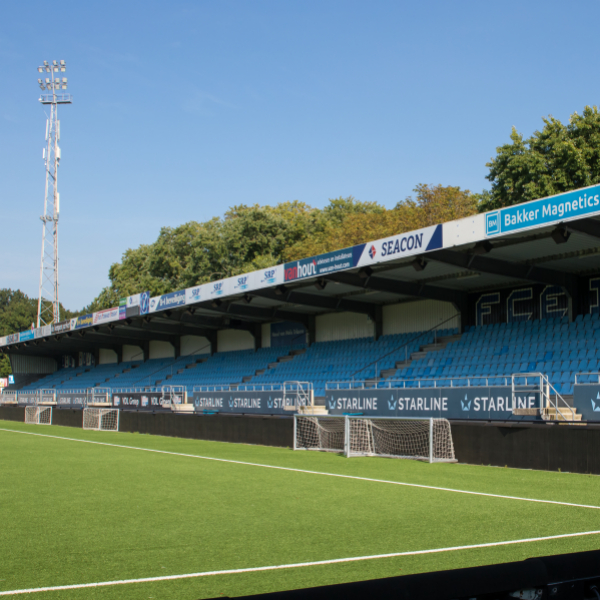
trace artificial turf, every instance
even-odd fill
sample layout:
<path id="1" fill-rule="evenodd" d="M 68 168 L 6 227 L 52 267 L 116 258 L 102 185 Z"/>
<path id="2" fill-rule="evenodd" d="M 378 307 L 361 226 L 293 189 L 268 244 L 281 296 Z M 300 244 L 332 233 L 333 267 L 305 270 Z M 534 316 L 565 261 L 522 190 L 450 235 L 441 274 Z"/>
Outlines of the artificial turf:
<path id="1" fill-rule="evenodd" d="M 600 477 L 594 476 L 376 458 L 347 458 L 333 454 L 122 433 L 92 432 L 62 427 L 28 425 L 0 420 L 0 591 L 275 565 L 467 545 L 596 530 L 600 530 L 600 510 L 534 503 L 266 468 L 14 433 L 18 431 L 294 468 L 506 495 L 600 506 Z M 510 561 L 536 556 L 600 548 L 600 535 L 522 544 L 289 569 L 87 589 L 36 593 L 32 598 L 109 599 L 176 598 L 180 600 L 241 595 Z"/>

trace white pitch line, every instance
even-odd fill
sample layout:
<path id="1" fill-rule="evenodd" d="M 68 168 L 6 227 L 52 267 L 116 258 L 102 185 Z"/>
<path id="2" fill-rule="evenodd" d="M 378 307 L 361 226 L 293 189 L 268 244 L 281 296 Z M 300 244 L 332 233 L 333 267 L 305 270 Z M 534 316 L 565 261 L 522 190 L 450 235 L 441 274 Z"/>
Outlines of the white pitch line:
<path id="1" fill-rule="evenodd" d="M 24 594 L 110 586 L 157 582 L 221 575 L 225 575 L 306 567 L 388 558 L 466 550 L 535 542 L 600 534 L 600 530 L 524 539 L 504 541 L 462 546 L 392 553 L 299 563 L 258 567 L 202 572 L 176 575 L 141 578 L 68 585 L 0 591 L 0 596 L 6 596 Z"/>
<path id="2" fill-rule="evenodd" d="M 322 472 L 286 467 L 240 461 L 160 450 L 108 443 L 89 440 L 85 440 L 17 430 L 0 428 L 0 431 L 71 441 L 132 450 L 136 450 L 154 453 L 178 456 L 220 462 L 280 470 L 301 473 L 380 483 L 440 491 L 504 499 L 557 505 L 600 510 L 600 506 L 579 504 L 548 500 L 519 497 L 441 487 L 420 484 L 378 479 L 334 473 Z"/>

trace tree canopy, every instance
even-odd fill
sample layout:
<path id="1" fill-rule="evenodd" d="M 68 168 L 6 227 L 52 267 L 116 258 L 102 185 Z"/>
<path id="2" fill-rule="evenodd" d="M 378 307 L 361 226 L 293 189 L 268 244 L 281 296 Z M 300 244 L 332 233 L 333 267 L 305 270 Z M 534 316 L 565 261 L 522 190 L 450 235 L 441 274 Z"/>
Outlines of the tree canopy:
<path id="1" fill-rule="evenodd" d="M 544 127 L 525 140 L 521 134 L 513 127 L 510 137 L 511 142 L 497 148 L 497 155 L 486 165 L 489 169 L 488 179 L 491 183 L 491 190 L 483 195 L 480 210 L 485 211 L 512 205 L 565 192 L 571 190 L 600 183 L 600 114 L 597 107 L 586 106 L 580 116 L 576 111 L 569 119 L 569 123 L 565 124 L 551 116 L 543 119 Z"/>
<path id="2" fill-rule="evenodd" d="M 345 247 L 476 213 L 478 197 L 458 187 L 431 186 L 422 184 L 415 188 L 416 198 L 409 197 L 390 210 L 374 202 L 362 202 L 352 197 L 331 199 L 324 209 L 316 209 L 297 201 L 281 203 L 275 206 L 239 205 L 229 209 L 221 219 L 215 218 L 203 223 L 192 221 L 175 228 L 162 228 L 156 242 L 125 251 L 121 261 L 112 265 L 109 271 L 110 285 L 104 289 L 86 310 L 97 310 L 117 305 L 120 298 L 143 291 L 157 295 Z"/>
<path id="3" fill-rule="evenodd" d="M 543 128 L 526 139 L 513 127 L 509 142 L 496 148 L 496 156 L 487 163 L 491 188 L 480 193 L 472 193 L 457 186 L 418 184 L 411 195 L 389 209 L 377 203 L 361 201 L 351 196 L 334 198 L 321 210 L 299 201 L 283 202 L 275 206 L 235 205 L 221 217 L 202 222 L 191 221 L 177 227 L 163 227 L 155 243 L 124 251 L 121 261 L 109 268 L 110 283 L 82 312 L 89 312 L 118 305 L 120 298 L 143 291 L 157 295 L 289 261 L 295 260 L 494 209 L 560 193 L 600 182 L 600 113 L 597 107 L 586 106 L 581 115 L 574 113 L 566 125 L 551 116 L 543 119 Z M 36 319 L 36 302 L 18 291 L 0 290 L 0 336 L 24 329 Z M 64 310 L 65 318 L 75 314 Z"/>

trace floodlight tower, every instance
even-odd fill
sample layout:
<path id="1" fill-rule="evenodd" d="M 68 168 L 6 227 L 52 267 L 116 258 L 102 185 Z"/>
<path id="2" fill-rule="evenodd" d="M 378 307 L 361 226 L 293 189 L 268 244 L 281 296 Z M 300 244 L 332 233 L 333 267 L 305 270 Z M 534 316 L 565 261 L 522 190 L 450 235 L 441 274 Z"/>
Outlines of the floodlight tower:
<path id="1" fill-rule="evenodd" d="M 46 122 L 46 145 L 43 151 L 43 157 L 46 171 L 45 184 L 44 215 L 40 217 L 43 225 L 37 320 L 37 327 L 60 322 L 58 271 L 58 230 L 59 212 L 58 169 L 62 153 L 58 144 L 60 140 L 60 124 L 57 113 L 58 104 L 70 104 L 73 100 L 69 93 L 64 92 L 67 88 L 67 78 L 54 75 L 66 71 L 65 60 L 55 61 L 50 64 L 46 61 L 38 69 L 38 73 L 47 73 L 51 75 L 37 81 L 42 91 L 39 99 L 41 103 L 50 107 L 50 113 Z"/>

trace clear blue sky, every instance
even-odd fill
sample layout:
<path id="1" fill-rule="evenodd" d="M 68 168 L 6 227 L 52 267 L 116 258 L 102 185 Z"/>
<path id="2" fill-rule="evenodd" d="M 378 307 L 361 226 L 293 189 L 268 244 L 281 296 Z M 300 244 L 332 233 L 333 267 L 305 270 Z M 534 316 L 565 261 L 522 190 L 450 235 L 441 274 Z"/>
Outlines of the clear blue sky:
<path id="1" fill-rule="evenodd" d="M 64 305 L 75 310 L 90 302 L 108 282 L 108 268 L 128 248 L 155 241 L 161 227 L 219 216 L 234 204 L 270 204 L 297 199 L 320 208 L 332 197 L 351 195 L 390 207 L 407 196 L 418 183 L 457 185 L 477 192 L 487 187 L 485 163 L 495 154 L 495 147 L 508 141 L 512 125 L 527 136 L 542 126 L 541 116 L 551 114 L 563 121 L 587 104 L 599 104 L 598 48 L 590 26 L 600 18 L 600 0 L 463 1 L 243 0 L 61 2 L 53 5 L 30 0 L 4 3 L 0 28 L 3 90 L 0 97 L 1 233 L 2 264 L 0 287 L 18 288 L 37 297 L 44 179 L 42 156 L 45 120 L 43 107 L 38 103 L 37 66 L 44 60 L 65 59 L 74 104 L 61 110 L 61 145 L 60 298 Z"/>

